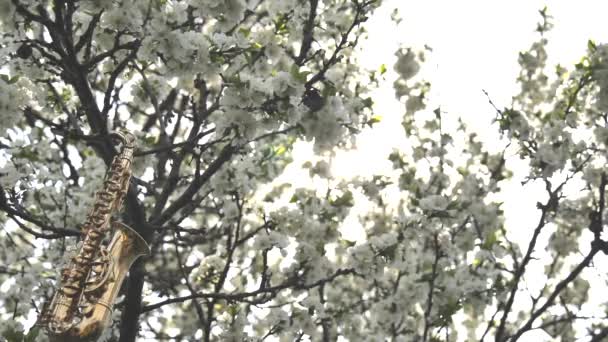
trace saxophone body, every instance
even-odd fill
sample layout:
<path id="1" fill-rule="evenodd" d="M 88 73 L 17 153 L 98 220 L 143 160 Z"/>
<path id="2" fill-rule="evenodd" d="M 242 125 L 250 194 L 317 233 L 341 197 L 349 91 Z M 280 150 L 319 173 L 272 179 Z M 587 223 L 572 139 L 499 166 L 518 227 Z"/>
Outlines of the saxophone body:
<path id="1" fill-rule="evenodd" d="M 96 193 L 94 204 L 83 225 L 83 241 L 76 254 L 69 259 L 67 266 L 62 269 L 60 276 L 60 283 L 48 305 L 43 308 L 38 324 L 44 328 L 52 341 L 95 341 L 111 321 L 113 306 L 123 281 L 133 262 L 140 256 L 149 254 L 149 248 L 144 239 L 131 228 L 120 222 L 112 221 L 112 215 L 120 210 L 129 187 L 135 139 L 131 133 L 122 131 L 113 134 L 122 144 L 120 152 L 115 156 L 105 177 L 102 189 Z M 102 244 L 113 231 L 112 238 L 106 247 Z"/>

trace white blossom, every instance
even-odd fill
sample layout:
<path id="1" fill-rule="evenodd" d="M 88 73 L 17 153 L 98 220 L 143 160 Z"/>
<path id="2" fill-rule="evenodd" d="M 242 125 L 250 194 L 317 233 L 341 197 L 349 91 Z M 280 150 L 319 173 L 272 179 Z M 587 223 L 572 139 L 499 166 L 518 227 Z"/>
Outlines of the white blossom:
<path id="1" fill-rule="evenodd" d="M 371 245 L 378 249 L 383 249 L 394 245 L 398 242 L 397 239 L 397 235 L 393 232 L 388 232 L 390 233 L 383 234 L 379 236 L 372 236 L 369 241 Z"/>
<path id="2" fill-rule="evenodd" d="M 420 66 L 416 60 L 416 56 L 410 48 L 404 51 L 400 50 L 396 53 L 397 57 L 397 61 L 394 67 L 395 70 L 403 80 L 407 80 L 413 77 L 417 74 L 420 69 Z"/>
<path id="3" fill-rule="evenodd" d="M 448 205 L 449 204 L 448 199 L 443 196 L 439 195 L 432 195 L 425 197 L 420 200 L 420 208 L 424 209 L 425 210 L 432 210 L 441 211 L 446 209 Z"/>
<path id="4" fill-rule="evenodd" d="M 11 128 L 18 123 L 22 115 L 23 106 L 26 105 L 29 99 L 29 93 L 27 88 L 22 88 L 22 85 L 27 86 L 30 82 L 18 81 L 16 83 L 10 84 L 4 80 L 0 79 L 0 134 L 4 134 L 6 130 Z"/>

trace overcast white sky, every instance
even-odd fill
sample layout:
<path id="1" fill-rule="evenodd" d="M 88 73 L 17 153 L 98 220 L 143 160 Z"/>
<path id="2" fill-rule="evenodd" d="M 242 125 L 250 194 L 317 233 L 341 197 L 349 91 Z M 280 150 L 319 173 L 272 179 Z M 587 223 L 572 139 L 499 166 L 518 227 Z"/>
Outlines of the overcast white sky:
<path id="1" fill-rule="evenodd" d="M 430 74 L 424 76 L 431 81 L 434 93 L 439 97 L 442 111 L 451 116 L 460 115 L 490 143 L 494 140 L 495 131 L 487 130 L 495 113 L 481 89 L 487 90 L 495 103 L 500 107 L 509 104 L 511 97 L 517 90 L 515 79 L 519 70 L 517 60 L 518 52 L 528 48 L 537 38 L 535 27 L 540 18 L 538 11 L 547 5 L 550 13 L 554 18 L 555 27 L 547 36 L 549 40 L 549 64 L 574 65 L 585 52 L 588 38 L 599 42 L 608 42 L 608 28 L 606 21 L 608 2 L 602 1 L 492 1 L 484 0 L 462 1 L 445 1 L 431 0 L 419 1 L 389 0 L 368 22 L 370 39 L 361 46 L 363 65 L 370 69 L 376 69 L 383 63 L 391 67 L 395 61 L 394 51 L 401 45 L 421 49 L 427 43 L 433 50 L 429 64 Z M 387 129 L 401 136 L 401 128 L 393 123 L 400 122 L 403 110 L 394 99 L 389 73 L 389 81 L 374 96 L 378 111 L 385 120 L 377 132 Z M 397 29 L 389 18 L 394 7 L 398 8 L 403 20 Z M 388 141 L 381 145 L 390 145 Z"/>

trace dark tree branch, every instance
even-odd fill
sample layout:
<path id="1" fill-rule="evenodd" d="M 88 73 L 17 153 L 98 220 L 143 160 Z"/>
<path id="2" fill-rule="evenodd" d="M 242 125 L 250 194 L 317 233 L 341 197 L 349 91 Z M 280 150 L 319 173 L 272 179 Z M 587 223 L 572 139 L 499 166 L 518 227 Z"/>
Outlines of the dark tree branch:
<path id="1" fill-rule="evenodd" d="M 152 225 L 161 225 L 168 221 L 169 219 L 188 203 L 191 202 L 194 196 L 199 190 L 211 177 L 214 174 L 221 168 L 221 166 L 230 160 L 232 156 L 238 149 L 237 147 L 227 144 L 222 150 L 216 158 L 201 175 L 196 175 L 193 181 L 183 193 L 166 209 L 163 212 L 158 218 L 152 221 Z"/>
<path id="2" fill-rule="evenodd" d="M 329 59 L 323 63 L 321 70 L 305 83 L 305 88 L 310 89 L 316 83 L 324 79 L 325 75 L 329 68 L 339 62 L 340 58 L 340 52 L 347 46 L 348 42 L 348 38 L 354 29 L 366 20 L 366 19 L 363 15 L 367 6 L 371 5 L 375 1 L 370 1 L 365 3 L 360 4 L 355 2 L 356 10 L 355 17 L 351 25 L 346 32 L 342 33 L 340 41 L 337 45 Z"/>
<path id="3" fill-rule="evenodd" d="M 260 288 L 254 291 L 237 293 L 232 294 L 226 293 L 197 293 L 192 295 L 174 298 L 153 304 L 142 307 L 141 313 L 155 310 L 166 305 L 183 302 L 189 300 L 200 298 L 231 301 L 241 301 L 248 298 L 266 294 L 271 294 L 289 288 L 293 288 L 299 290 L 305 290 L 313 288 L 332 281 L 338 277 L 344 275 L 352 274 L 355 272 L 351 269 L 341 269 L 330 276 L 309 284 L 301 284 L 301 280 L 300 277 L 293 277 L 282 284 L 274 286 Z"/>
<path id="4" fill-rule="evenodd" d="M 522 334 L 531 329 L 533 322 L 548 310 L 553 304 L 558 295 L 573 281 L 577 278 L 582 271 L 588 266 L 598 252 L 603 250 L 607 244 L 599 238 L 603 228 L 602 218 L 604 209 L 605 192 L 608 181 L 605 174 L 602 174 L 599 189 L 599 202 L 597 211 L 592 213 L 589 228 L 594 234 L 594 239 L 591 244 L 591 250 L 587 255 L 571 272 L 567 277 L 557 284 L 554 290 L 549 296 L 543 305 L 532 313 L 530 317 L 524 325 L 511 337 L 505 337 L 505 341 L 509 340 L 513 342 L 517 341 Z M 547 204 L 543 208 L 543 212 L 548 209 L 557 210 L 557 192 L 552 192 Z M 567 181 L 569 177 L 555 190 L 559 190 Z M 548 204 L 554 202 L 553 207 Z"/>
<path id="5" fill-rule="evenodd" d="M 537 240 L 546 223 L 546 217 L 548 213 L 549 204 L 554 196 L 558 196 L 554 192 L 550 192 L 550 197 L 547 201 L 547 205 L 542 207 L 541 215 L 528 246 L 526 253 L 518 268 L 517 269 L 512 281 L 512 286 L 506 303 L 503 310 L 503 314 L 496 332 L 495 339 L 496 342 L 503 341 L 507 319 L 512 307 L 521 280 L 528 264 L 532 258 L 532 254 L 536 246 Z"/>
<path id="6" fill-rule="evenodd" d="M 140 42 L 138 40 L 128 43 L 132 45 L 130 53 L 115 67 L 115 68 L 111 73 L 108 82 L 108 86 L 105 93 L 104 98 L 104 102 L 103 109 L 101 110 L 101 114 L 106 118 L 111 107 L 110 101 L 112 93 L 116 91 L 115 86 L 116 81 L 118 77 L 132 60 L 135 59 L 139 46 Z"/>
<path id="7" fill-rule="evenodd" d="M 527 321 L 509 340 L 513 342 L 517 341 L 521 336 L 523 334 L 531 329 L 534 321 L 544 313 L 554 302 L 557 297 L 572 281 L 576 279 L 579 275 L 590 263 L 593 258 L 600 250 L 592 247 L 590 251 L 587 255 L 571 272 L 568 276 L 557 284 L 552 294 L 547 299 L 545 303 L 540 308 L 533 312 L 529 319 Z"/>
<path id="8" fill-rule="evenodd" d="M 175 246 L 175 251 L 177 260 L 177 264 L 182 277 L 184 280 L 186 286 L 191 294 L 195 294 L 195 291 L 189 279 L 189 271 L 187 271 L 182 263 L 182 258 L 178 244 L 176 243 Z M 205 315 L 201 306 L 197 301 L 193 301 L 193 305 L 195 309 L 199 319 L 200 324 L 205 326 L 206 322 Z M 176 241 L 179 236 L 179 231 L 175 231 Z"/>
<path id="9" fill-rule="evenodd" d="M 38 238 L 53 239 L 69 236 L 79 236 L 81 235 L 79 230 L 64 228 L 58 228 L 50 225 L 33 216 L 33 215 L 24 210 L 18 210 L 9 206 L 6 199 L 5 190 L 0 186 L 0 210 L 4 211 L 7 215 L 17 223 L 20 228 Z M 44 231 L 52 232 L 55 234 L 50 234 L 38 233 L 24 225 L 18 218 L 22 219 L 39 227 Z"/>
<path id="10" fill-rule="evenodd" d="M 435 287 L 435 282 L 437 277 L 438 265 L 440 258 L 440 248 L 437 235 L 436 233 L 433 237 L 433 246 L 435 254 L 433 263 L 431 276 L 428 283 L 429 287 L 429 292 L 427 298 L 427 305 L 424 316 L 424 328 L 423 337 L 422 341 L 427 341 L 429 332 L 432 326 L 431 317 L 431 313 L 433 305 L 433 299 Z"/>
<path id="11" fill-rule="evenodd" d="M 89 44 L 92 40 L 93 34 L 100 20 L 103 10 L 98 13 L 94 15 L 89 24 L 86 30 L 83 34 L 79 39 L 74 48 L 77 53 L 81 51 L 83 47 Z"/>
<path id="12" fill-rule="evenodd" d="M 295 60 L 295 63 L 300 66 L 303 65 L 306 60 L 306 57 L 311 47 L 312 42 L 314 38 L 313 34 L 314 28 L 315 19 L 317 14 L 318 0 L 310 0 L 310 8 L 309 15 L 305 24 L 303 31 L 303 37 L 299 53 Z"/>

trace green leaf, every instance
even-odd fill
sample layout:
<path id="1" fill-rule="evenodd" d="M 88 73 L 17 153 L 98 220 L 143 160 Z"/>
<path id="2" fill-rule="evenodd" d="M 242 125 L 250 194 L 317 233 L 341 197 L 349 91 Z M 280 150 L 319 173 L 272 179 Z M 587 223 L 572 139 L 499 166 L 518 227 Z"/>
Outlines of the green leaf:
<path id="1" fill-rule="evenodd" d="M 383 250 L 379 252 L 379 255 L 384 257 L 389 260 L 394 260 L 396 255 L 398 245 L 393 245 L 383 249 Z"/>
<path id="2" fill-rule="evenodd" d="M 276 156 L 279 156 L 283 154 L 287 151 L 287 148 L 283 145 L 276 147 L 274 152 Z"/>
<path id="3" fill-rule="evenodd" d="M 588 40 L 587 45 L 589 51 L 592 52 L 596 51 L 596 43 L 592 40 Z"/>
<path id="4" fill-rule="evenodd" d="M 491 250 L 493 245 L 497 243 L 498 239 L 497 235 L 497 231 L 495 230 L 489 234 L 481 246 L 481 248 L 487 250 Z"/>
<path id="5" fill-rule="evenodd" d="M 63 89 L 61 95 L 61 99 L 64 103 L 69 102 L 72 96 L 71 91 L 67 87 Z"/>
<path id="6" fill-rule="evenodd" d="M 151 136 L 147 136 L 143 139 L 145 144 L 149 145 L 153 145 L 157 143 L 158 138 L 159 137 L 150 135 Z"/>
<path id="7" fill-rule="evenodd" d="M 30 148 L 29 147 L 25 147 L 13 155 L 16 157 L 22 159 L 26 159 L 30 161 L 39 161 L 40 159 L 39 155 Z"/>
<path id="8" fill-rule="evenodd" d="M 236 315 L 240 310 L 238 305 L 229 305 L 228 308 L 227 312 L 232 316 L 236 316 Z"/>
<path id="9" fill-rule="evenodd" d="M 38 336 L 40 331 L 40 327 L 38 326 L 34 326 L 28 333 L 25 337 L 25 342 L 35 342 L 37 337 Z"/>
<path id="10" fill-rule="evenodd" d="M 307 76 L 312 72 L 308 71 L 302 71 L 302 73 L 299 69 L 301 68 L 298 65 L 294 64 L 291 67 L 290 72 L 291 76 L 295 79 L 303 83 L 305 83 L 307 79 Z"/>
<path id="11" fill-rule="evenodd" d="M 289 32 L 289 30 L 287 26 L 288 18 L 286 15 L 284 15 L 276 19 L 274 22 L 275 26 L 275 30 L 277 34 L 285 34 Z"/>
<path id="12" fill-rule="evenodd" d="M 382 64 L 379 69 L 379 73 L 382 75 L 386 73 L 387 69 L 386 65 L 384 64 Z"/>
<path id="13" fill-rule="evenodd" d="M 341 246 L 348 248 L 348 247 L 352 247 L 356 245 L 356 243 L 355 241 L 351 241 L 343 239 L 340 239 L 339 242 Z"/>
<path id="14" fill-rule="evenodd" d="M 466 176 L 470 174 L 469 170 L 464 167 L 463 168 L 462 166 L 457 168 L 457 172 L 463 176 Z"/>
<path id="15" fill-rule="evenodd" d="M 434 277 L 432 272 L 430 271 L 423 273 L 421 277 L 415 280 L 415 282 L 420 283 L 425 283 L 430 282 L 433 278 Z"/>
<path id="16" fill-rule="evenodd" d="M 328 98 L 336 95 L 337 91 L 337 90 L 334 86 L 329 83 L 325 83 L 324 86 L 324 87 L 321 92 L 323 98 Z"/>
<path id="17" fill-rule="evenodd" d="M 157 0 L 153 2 L 153 7 L 154 5 L 155 9 L 159 10 L 164 6 L 166 5 L 167 1 L 168 0 Z"/>
<path id="18" fill-rule="evenodd" d="M 445 322 L 443 323 L 450 323 L 454 314 L 462 308 L 462 304 L 460 302 L 458 298 L 449 298 L 447 302 L 439 308 L 439 313 L 441 317 Z"/>
<path id="19" fill-rule="evenodd" d="M 339 197 L 331 203 L 334 206 L 346 206 L 351 207 L 354 205 L 354 201 L 353 196 L 351 191 L 346 191 L 343 195 Z"/>
<path id="20" fill-rule="evenodd" d="M 250 33 L 250 30 L 246 28 L 241 27 L 238 31 L 245 37 L 249 37 Z"/>
<path id="21" fill-rule="evenodd" d="M 23 332 L 14 330 L 11 328 L 9 328 L 2 333 L 2 335 L 6 340 L 8 342 L 23 342 L 24 338 L 24 336 Z"/>
<path id="22" fill-rule="evenodd" d="M 460 202 L 456 201 L 451 201 L 453 202 L 449 202 L 446 208 L 446 210 L 453 210 L 458 208 L 460 204 Z"/>
<path id="23" fill-rule="evenodd" d="M 439 125 L 437 121 L 435 120 L 429 120 L 425 122 L 424 127 L 426 129 L 430 131 L 435 131 L 439 129 Z"/>
<path id="24" fill-rule="evenodd" d="M 374 124 L 381 122 L 382 118 L 383 117 L 379 115 L 375 115 L 371 117 L 366 123 L 367 124 L 371 127 Z"/>

